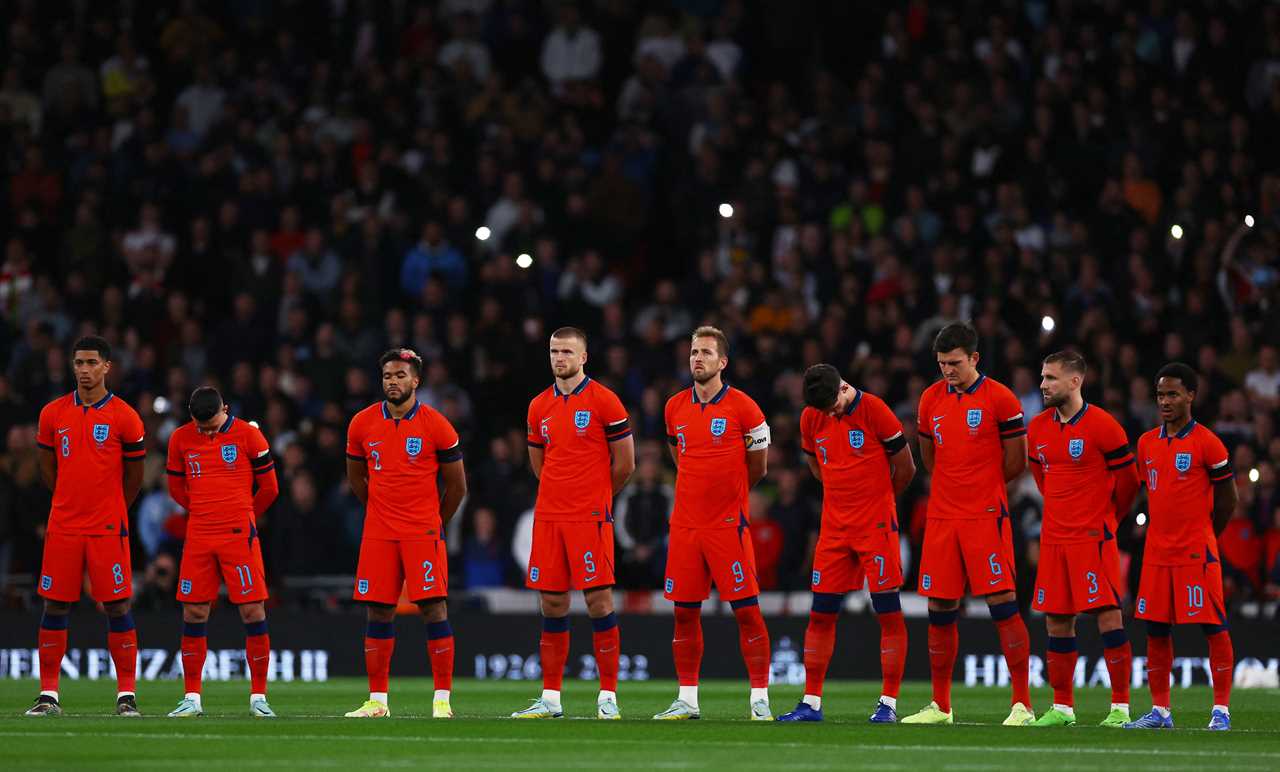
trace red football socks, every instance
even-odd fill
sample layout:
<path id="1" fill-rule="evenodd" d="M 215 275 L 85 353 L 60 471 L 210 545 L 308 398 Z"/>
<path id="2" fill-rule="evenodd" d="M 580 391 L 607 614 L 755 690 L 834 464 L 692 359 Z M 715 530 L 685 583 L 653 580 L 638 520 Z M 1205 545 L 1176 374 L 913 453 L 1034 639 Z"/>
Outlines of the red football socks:
<path id="1" fill-rule="evenodd" d="M 837 617 L 838 613 L 811 611 L 809 623 L 806 632 L 804 642 L 803 660 L 806 671 L 805 695 L 821 696 L 826 673 L 834 650 Z"/>
<path id="2" fill-rule="evenodd" d="M 1009 601 L 989 608 L 997 628 L 1003 654 L 1010 674 L 1012 694 L 1010 703 L 1021 703 L 1030 710 L 1032 706 L 1029 684 L 1029 634 L 1015 602 Z"/>
<path id="3" fill-rule="evenodd" d="M 674 610 L 675 626 L 672 645 L 674 662 L 680 686 L 698 686 L 700 665 L 704 649 L 700 615 L 700 605 L 691 607 L 677 605 Z"/>
<path id="4" fill-rule="evenodd" d="M 1215 705 L 1229 706 L 1234 672 L 1234 655 L 1232 642 L 1228 631 L 1222 630 L 1207 636 L 1210 652 L 1209 656 L 1212 673 L 1212 685 Z"/>
<path id="5" fill-rule="evenodd" d="M 43 617 L 38 637 L 41 691 L 57 692 L 59 687 L 60 668 L 67 648 L 67 615 L 53 615 L 47 614 Z"/>
<path id="6" fill-rule="evenodd" d="M 207 642 L 206 623 L 185 622 L 181 642 L 181 653 L 185 692 L 189 694 L 199 694 L 202 690 L 202 675 L 207 656 Z"/>
<path id="7" fill-rule="evenodd" d="M 1154 636 L 1149 634 L 1147 641 L 1147 673 L 1153 707 L 1170 708 L 1170 677 L 1173 659 L 1173 643 L 1171 635 L 1158 635 Z"/>
<path id="8" fill-rule="evenodd" d="M 1132 673 L 1132 647 L 1123 628 L 1102 633 L 1105 659 L 1111 684 L 1111 700 L 1113 704 L 1129 704 Z"/>
<path id="9" fill-rule="evenodd" d="M 540 642 L 540 652 L 544 690 L 561 691 L 565 665 L 568 657 L 569 643 L 569 632 L 568 617 L 543 617 L 543 630 Z"/>
<path id="10" fill-rule="evenodd" d="M 1058 705 L 1073 706 L 1073 683 L 1078 654 L 1076 637 L 1059 637 L 1049 636 L 1048 643 L 1047 664 L 1049 681 L 1054 693 L 1054 703 Z"/>
<path id="11" fill-rule="evenodd" d="M 958 651 L 958 630 L 955 623 L 957 611 L 929 612 L 928 647 L 930 662 L 933 699 L 943 713 L 951 713 L 951 688 L 952 674 Z"/>
<path id="12" fill-rule="evenodd" d="M 265 619 L 260 621 L 245 624 L 246 632 L 246 656 L 251 678 L 251 694 L 266 694 L 268 675 L 270 663 L 270 640 Z"/>
<path id="13" fill-rule="evenodd" d="M 753 603 L 733 609 L 738 622 L 740 646 L 752 688 L 764 688 L 768 686 L 770 666 L 770 640 L 758 603 Z"/>
<path id="14" fill-rule="evenodd" d="M 121 616 L 109 618 L 108 648 L 117 673 L 118 692 L 136 693 L 136 671 L 138 654 L 137 635 L 133 618 L 129 612 Z"/>
<path id="15" fill-rule="evenodd" d="M 880 654 L 882 674 L 882 695 L 894 698 L 898 697 L 904 672 L 907 649 L 907 632 L 903 614 L 900 610 L 877 614 L 881 629 Z"/>
<path id="16" fill-rule="evenodd" d="M 592 619 L 593 631 L 593 649 L 599 673 L 601 691 L 617 692 L 620 656 L 620 633 L 615 612 L 611 612 L 604 617 Z"/>
<path id="17" fill-rule="evenodd" d="M 447 619 L 437 622 L 430 622 L 427 626 L 427 646 L 435 690 L 451 690 L 455 656 L 454 638 L 450 624 Z"/>
<path id="18" fill-rule="evenodd" d="M 366 666 L 369 684 L 369 692 L 374 693 L 388 693 L 390 667 L 395 645 L 394 622 L 379 622 L 369 621 L 364 642 Z"/>

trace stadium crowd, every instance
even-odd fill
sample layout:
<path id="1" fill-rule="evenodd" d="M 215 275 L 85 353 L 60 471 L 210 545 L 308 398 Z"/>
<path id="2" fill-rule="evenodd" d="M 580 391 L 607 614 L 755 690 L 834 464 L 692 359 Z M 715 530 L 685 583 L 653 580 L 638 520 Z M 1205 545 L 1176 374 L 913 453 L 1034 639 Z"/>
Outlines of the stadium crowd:
<path id="1" fill-rule="evenodd" d="M 1280 38 L 1280 7 L 1245 3 L 908 2 L 867 4 L 678 0 L 661 3 L 494 0 L 68 4 L 18 0 L 0 11 L 7 40 L 0 99 L 5 239 L 0 276 L 0 578 L 34 571 L 50 495 L 38 483 L 34 425 L 41 404 L 73 389 L 66 346 L 78 333 L 101 333 L 117 347 L 109 385 L 143 414 L 150 451 L 133 533 L 145 598 L 170 604 L 184 518 L 164 488 L 164 447 L 196 385 L 217 383 L 237 415 L 260 422 L 277 458 L 283 493 L 261 526 L 272 577 L 351 574 L 363 515 L 343 480 L 346 421 L 380 394 L 375 360 L 388 346 L 410 346 L 427 360 L 419 398 L 444 412 L 463 436 L 471 492 L 451 534 L 456 587 L 520 586 L 512 545 L 522 541 L 535 491 L 524 442 L 526 404 L 549 383 L 547 333 L 564 323 L 589 331 L 589 372 L 624 398 L 637 438 L 638 470 L 616 506 L 621 585 L 658 588 L 672 493 L 662 409 L 667 396 L 688 385 L 688 334 L 698 322 L 717 323 L 731 338 L 729 381 L 759 401 L 773 430 L 768 479 L 752 494 L 753 535 L 764 589 L 805 590 L 822 494 L 803 464 L 798 434 L 803 368 L 824 360 L 895 408 L 914 444 L 916 399 L 937 374 L 931 337 L 945 322 L 971 318 L 981 333 L 981 370 L 1013 387 L 1029 416 L 1040 411 L 1039 358 L 1073 345 L 1090 361 L 1085 397 L 1117 415 L 1132 439 L 1157 423 L 1151 377 L 1163 362 L 1185 360 L 1202 375 L 1195 412 L 1232 451 L 1242 502 L 1222 541 L 1233 599 L 1280 595 L 1280 358 L 1280 144 Z M 1033 582 L 1040 500 L 1029 475 L 1012 484 L 1023 602 Z M 922 471 L 899 504 L 906 550 L 918 551 L 929 481 Z M 1120 534 L 1135 583 L 1144 529 L 1131 517 Z"/>

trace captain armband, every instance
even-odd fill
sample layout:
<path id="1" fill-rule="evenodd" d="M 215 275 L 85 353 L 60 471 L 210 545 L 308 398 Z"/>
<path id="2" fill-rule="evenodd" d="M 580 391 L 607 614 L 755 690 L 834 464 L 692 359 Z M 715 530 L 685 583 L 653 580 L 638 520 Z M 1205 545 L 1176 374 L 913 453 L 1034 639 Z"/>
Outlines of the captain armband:
<path id="1" fill-rule="evenodd" d="M 744 440 L 747 451 L 757 451 L 767 449 L 771 443 L 771 438 L 770 429 L 767 423 L 761 423 L 760 425 L 748 431 L 744 436 Z"/>

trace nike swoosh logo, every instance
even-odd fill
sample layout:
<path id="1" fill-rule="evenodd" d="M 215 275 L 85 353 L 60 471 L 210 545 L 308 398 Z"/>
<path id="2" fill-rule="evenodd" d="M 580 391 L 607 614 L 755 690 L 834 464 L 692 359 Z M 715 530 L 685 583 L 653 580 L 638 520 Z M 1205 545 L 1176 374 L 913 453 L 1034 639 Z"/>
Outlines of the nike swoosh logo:
<path id="1" fill-rule="evenodd" d="M 133 648 L 134 644 L 127 642 L 123 643 L 122 644 L 122 648 Z"/>
<path id="2" fill-rule="evenodd" d="M 989 585 L 993 585 L 997 584 L 1003 580 L 998 578 L 997 579 L 993 579 L 989 581 Z"/>
<path id="3" fill-rule="evenodd" d="M 607 653 L 615 650 L 615 647 L 607 647 L 609 648 L 604 648 L 600 649 L 600 653 Z"/>
<path id="4" fill-rule="evenodd" d="M 541 423 L 544 424 L 552 420 L 552 417 L 546 417 L 548 418 L 541 419 Z"/>
<path id="5" fill-rule="evenodd" d="M 1194 616 L 1199 614 L 1201 612 L 1197 611 L 1190 611 L 1192 612 L 1188 612 L 1187 616 Z"/>
<path id="6" fill-rule="evenodd" d="M 69 427 L 65 428 L 61 428 L 57 429 L 57 434 L 61 434 L 65 433 L 69 431 Z"/>
<path id="7" fill-rule="evenodd" d="M 931 417 L 933 421 L 938 421 L 945 417 L 945 414 L 937 416 L 935 416 Z"/>
<path id="8" fill-rule="evenodd" d="M 584 579 L 584 582 L 589 582 L 593 581 L 599 577 L 594 575 L 588 577 Z"/>
<path id="9" fill-rule="evenodd" d="M 446 653 L 452 650 L 445 647 L 445 649 L 435 649 L 432 653 L 437 655 Z"/>
<path id="10" fill-rule="evenodd" d="M 754 643 L 759 640 L 760 640 L 765 636 L 756 636 L 748 639 L 748 643 Z"/>
<path id="11" fill-rule="evenodd" d="M 687 423 L 683 425 L 678 425 L 674 428 L 678 431 L 683 429 L 687 427 Z"/>
<path id="12" fill-rule="evenodd" d="M 200 453 L 188 453 L 187 456 L 188 459 L 192 459 L 200 457 Z"/>
<path id="13" fill-rule="evenodd" d="M 240 593 L 242 595 L 252 592 L 252 588 L 248 588 L 241 590 Z"/>
<path id="14" fill-rule="evenodd" d="M 383 441 L 371 441 L 367 443 L 369 447 L 373 447 L 379 445 L 383 443 Z"/>
<path id="15" fill-rule="evenodd" d="M 887 576 L 886 578 L 878 580 L 878 585 L 882 585 L 886 583 L 887 583 L 888 580 Z"/>
<path id="16" fill-rule="evenodd" d="M 745 583 L 744 585 L 740 585 L 733 588 L 733 592 L 737 592 L 741 590 L 745 587 Z"/>
<path id="17" fill-rule="evenodd" d="M 1089 604 L 1095 603 L 1099 598 L 1097 597 L 1093 597 L 1087 599 L 1086 603 Z"/>
<path id="18" fill-rule="evenodd" d="M 1037 444 L 1036 446 L 1036 450 L 1038 451 L 1048 446 L 1047 442 L 1044 444 Z"/>
<path id="19" fill-rule="evenodd" d="M 254 658 L 253 656 L 253 661 L 257 662 L 262 660 L 267 659 L 267 656 L 255 656 Z"/>
<path id="20" fill-rule="evenodd" d="M 46 648 L 51 647 L 55 645 L 54 643 L 42 643 L 44 644 L 40 644 L 40 648 Z"/>
<path id="21" fill-rule="evenodd" d="M 895 653 L 897 649 L 881 649 L 880 653 L 883 655 L 884 654 L 888 654 Z"/>
<path id="22" fill-rule="evenodd" d="M 1145 462 L 1147 465 L 1151 465 L 1153 463 L 1153 459 L 1149 458 L 1145 458 Z"/>
<path id="23" fill-rule="evenodd" d="M 364 651 L 366 653 L 374 652 L 378 650 L 379 649 L 373 648 L 365 648 Z"/>

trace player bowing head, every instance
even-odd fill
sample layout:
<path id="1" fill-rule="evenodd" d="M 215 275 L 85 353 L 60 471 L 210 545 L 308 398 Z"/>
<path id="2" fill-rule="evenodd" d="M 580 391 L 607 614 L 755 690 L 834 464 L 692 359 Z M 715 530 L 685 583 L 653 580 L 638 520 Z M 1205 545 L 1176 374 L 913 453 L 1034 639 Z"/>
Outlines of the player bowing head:
<path id="1" fill-rule="evenodd" d="M 192 420 L 176 429 L 169 439 L 167 470 L 170 496 L 188 512 L 188 524 L 179 575 L 177 598 L 183 605 L 184 628 L 181 642 L 185 695 L 169 717 L 192 717 L 202 715 L 202 674 L 207 654 L 206 624 L 222 583 L 226 585 L 229 602 L 237 607 L 246 632 L 245 656 L 250 674 L 250 715 L 260 717 L 274 717 L 265 695 L 271 654 L 264 606 L 268 596 L 257 523 L 278 495 L 279 488 L 269 447 L 259 428 L 233 416 L 216 388 L 204 385 L 193 392 L 187 405 Z"/>
<path id="2" fill-rule="evenodd" d="M 946 383 L 953 387 L 966 388 L 979 378 L 979 373 L 977 368 L 980 356 L 978 350 L 978 336 L 974 327 L 967 322 L 950 324 L 944 327 L 935 338 L 934 350 L 941 373 Z"/>
<path id="3" fill-rule="evenodd" d="M 654 719 L 675 720 L 699 718 L 698 681 L 703 648 L 700 609 L 714 583 L 721 599 L 730 602 L 738 622 L 741 649 L 750 678 L 749 714 L 753 720 L 772 720 L 767 691 L 771 644 L 758 602 L 759 590 L 750 531 L 749 490 L 766 475 L 770 433 L 762 411 L 749 396 L 723 382 L 722 374 L 728 363 L 728 343 L 723 331 L 705 325 L 692 331 L 689 361 L 694 384 L 668 399 L 664 413 L 671 455 L 678 468 L 665 574 L 664 597 L 674 602 L 675 628 L 673 654 L 679 679 L 678 696 L 668 709 Z"/>
<path id="4" fill-rule="evenodd" d="M 404 348 L 388 350 L 380 357 L 379 364 L 384 394 L 388 402 L 395 406 L 402 406 L 415 395 L 420 382 L 422 360 L 414 351 Z"/>
<path id="5" fill-rule="evenodd" d="M 404 587 L 408 600 L 418 605 L 427 624 L 428 653 L 435 689 L 432 707 L 432 718 L 452 718 L 451 691 L 454 660 L 454 638 L 447 614 L 448 565 L 444 530 L 467 492 L 461 445 L 455 429 L 443 415 L 415 398 L 423 360 L 411 349 L 394 348 L 378 359 L 385 399 L 360 410 L 349 423 L 346 449 L 348 482 L 357 499 L 366 507 L 353 598 L 366 605 L 367 626 L 364 645 L 370 697 L 358 708 L 345 714 L 348 718 L 377 718 L 390 716 L 388 692 L 391 658 L 394 650 L 396 607 Z"/>
<path id="6" fill-rule="evenodd" d="M 131 612 L 132 581 L 127 510 L 141 489 L 146 451 L 141 418 L 125 401 L 114 397 L 104 384 L 111 360 L 111 346 L 100 336 L 85 336 L 71 346 L 71 364 L 76 380 L 76 390 L 46 404 L 39 414 L 37 440 L 41 478 L 53 493 L 37 591 L 46 603 L 38 637 L 41 691 L 28 716 L 60 715 L 58 687 L 60 670 L 67 644 L 68 613 L 78 600 L 87 574 L 93 600 L 100 602 L 109 618 L 108 648 L 117 673 L 117 715 L 139 716 L 135 699 L 137 636 Z"/>
<path id="7" fill-rule="evenodd" d="M 1073 682 L 1077 659 L 1076 620 L 1080 613 L 1096 617 L 1112 688 L 1112 709 L 1101 725 L 1115 728 L 1129 722 L 1129 688 L 1132 654 L 1121 614 L 1123 578 L 1116 538 L 1117 524 L 1128 515 L 1139 483 L 1126 432 L 1102 407 L 1085 403 L 1081 391 L 1087 372 L 1086 361 L 1077 351 L 1051 353 L 1042 363 L 1041 392 L 1047 409 L 1028 422 L 1028 463 L 1044 499 L 1039 561 L 1032 608 L 1045 614 L 1048 637 L 1048 677 L 1054 692 L 1053 706 L 1034 722 L 1038 726 L 1067 726 L 1075 724 Z"/>
<path id="8" fill-rule="evenodd" d="M 783 721 L 822 721 L 822 687 L 834 647 L 836 620 L 846 592 L 862 589 L 865 577 L 881 631 L 882 694 L 870 719 L 873 723 L 893 723 L 905 662 L 907 635 L 898 594 L 902 579 L 896 499 L 910 482 L 916 469 L 899 420 L 882 400 L 845 382 L 833 365 L 817 363 L 805 372 L 802 392 L 807 406 L 800 417 L 801 445 L 811 472 L 823 487 L 821 530 L 813 557 L 811 614 L 804 642 L 805 692 L 796 709 L 779 717 Z"/>
<path id="9" fill-rule="evenodd" d="M 582 329 L 562 326 L 551 334 L 549 350 L 553 384 L 531 400 L 527 414 L 528 450 L 531 468 L 538 479 L 532 545 L 526 575 L 526 587 L 540 591 L 543 626 L 540 645 L 543 677 L 543 695 L 511 717 L 522 719 L 556 718 L 563 715 L 560 695 L 569 646 L 568 618 L 570 590 L 581 590 L 592 622 L 594 650 L 600 677 L 596 717 L 610 720 L 620 718 L 616 691 L 620 663 L 618 626 L 613 606 L 614 560 L 612 501 L 634 471 L 634 450 L 628 416 L 616 393 L 584 374 L 588 342 Z"/>

